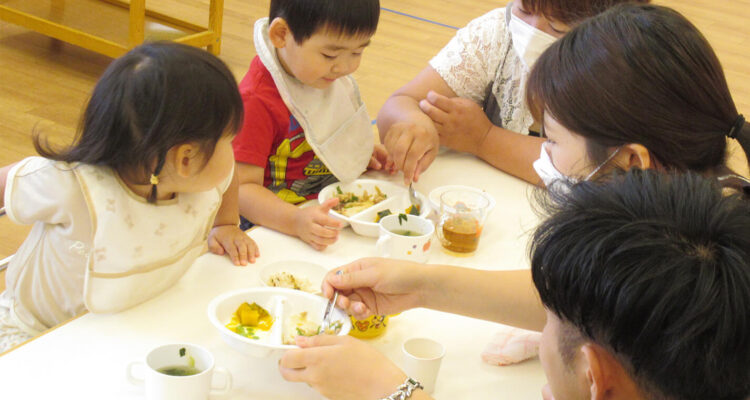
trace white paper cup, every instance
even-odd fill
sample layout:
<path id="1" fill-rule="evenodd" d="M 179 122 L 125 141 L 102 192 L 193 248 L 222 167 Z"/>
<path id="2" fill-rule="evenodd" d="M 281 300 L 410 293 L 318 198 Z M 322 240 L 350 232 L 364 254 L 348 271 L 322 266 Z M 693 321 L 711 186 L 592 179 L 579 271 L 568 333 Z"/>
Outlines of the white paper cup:
<path id="1" fill-rule="evenodd" d="M 421 383 L 425 391 L 430 394 L 434 392 L 435 385 L 441 362 L 445 354 L 445 347 L 440 343 L 428 338 L 411 338 L 404 342 L 402 347 L 403 353 L 403 368 L 407 375 Z"/>
<path id="2" fill-rule="evenodd" d="M 144 387 L 146 399 L 151 400 L 207 400 L 209 395 L 223 395 L 228 394 L 232 386 L 231 374 L 224 368 L 214 366 L 214 359 L 211 353 L 203 347 L 191 344 L 167 344 L 155 348 L 148 353 L 144 361 L 131 362 L 127 368 L 127 377 L 131 384 Z M 165 374 L 157 370 L 165 367 L 184 366 L 194 363 L 196 369 L 201 371 L 195 374 L 184 376 L 174 376 Z M 212 386 L 212 379 L 214 375 L 224 375 L 223 385 L 219 387 Z M 138 377 L 134 372 L 139 369 L 143 370 Z M 182 356 L 180 349 L 186 349 Z"/>
<path id="3" fill-rule="evenodd" d="M 382 218 L 379 223 L 379 228 L 380 236 L 376 244 L 376 250 L 379 256 L 388 258 L 392 258 L 413 261 L 423 263 L 428 261 L 434 229 L 432 222 L 423 217 L 411 215 L 407 215 L 405 219 L 396 214 L 392 214 Z M 408 232 L 410 236 L 399 234 Z"/>

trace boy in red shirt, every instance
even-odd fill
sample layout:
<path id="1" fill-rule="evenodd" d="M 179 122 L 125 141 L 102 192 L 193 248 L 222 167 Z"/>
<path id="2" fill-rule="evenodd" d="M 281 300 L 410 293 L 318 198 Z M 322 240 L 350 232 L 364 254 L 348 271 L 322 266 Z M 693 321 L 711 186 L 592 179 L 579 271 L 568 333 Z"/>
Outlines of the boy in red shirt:
<path id="1" fill-rule="evenodd" d="M 270 17 L 256 22 L 254 39 L 257 55 L 239 86 L 245 109 L 245 122 L 233 145 L 240 185 L 240 213 L 247 220 L 300 238 L 320 251 L 337 240 L 340 223 L 327 214 L 338 200 L 332 199 L 318 206 L 299 208 L 294 205 L 316 197 L 321 189 L 337 180 L 348 181 L 355 179 L 367 168 L 380 169 L 386 164 L 387 156 L 384 147 L 374 143 L 374 135 L 355 82 L 349 75 L 358 68 L 362 55 L 376 29 L 380 10 L 378 0 L 328 0 L 322 1 L 288 0 L 271 0 Z"/>

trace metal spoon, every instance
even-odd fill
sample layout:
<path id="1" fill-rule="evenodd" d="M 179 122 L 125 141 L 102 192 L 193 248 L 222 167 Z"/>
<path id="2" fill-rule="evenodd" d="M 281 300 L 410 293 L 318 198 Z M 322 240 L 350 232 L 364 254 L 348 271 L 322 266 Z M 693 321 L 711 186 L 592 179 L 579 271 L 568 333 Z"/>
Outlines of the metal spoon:
<path id="1" fill-rule="evenodd" d="M 417 195 L 416 191 L 413 187 L 413 183 L 410 183 L 408 190 L 410 203 L 413 205 L 417 206 L 417 208 L 421 211 L 422 206 L 422 202 L 420 198 Z"/>
<path id="2" fill-rule="evenodd" d="M 319 330 L 319 334 L 325 334 L 329 330 L 330 326 L 330 320 L 334 310 L 339 292 L 334 289 L 334 294 L 327 304 L 324 313 L 322 322 Z M 337 275 L 341 275 L 343 271 L 341 270 L 336 272 Z"/>

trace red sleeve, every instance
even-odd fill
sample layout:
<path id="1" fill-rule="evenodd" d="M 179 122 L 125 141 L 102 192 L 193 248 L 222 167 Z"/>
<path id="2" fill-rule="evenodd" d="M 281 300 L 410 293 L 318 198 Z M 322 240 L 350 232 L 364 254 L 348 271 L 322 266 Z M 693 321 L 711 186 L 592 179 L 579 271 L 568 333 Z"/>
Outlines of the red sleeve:
<path id="1" fill-rule="evenodd" d="M 251 164 L 265 168 L 272 148 L 276 127 L 272 116 L 263 100 L 254 95 L 243 96 L 244 112 L 244 116 L 243 127 L 233 141 L 234 156 L 236 161 Z"/>

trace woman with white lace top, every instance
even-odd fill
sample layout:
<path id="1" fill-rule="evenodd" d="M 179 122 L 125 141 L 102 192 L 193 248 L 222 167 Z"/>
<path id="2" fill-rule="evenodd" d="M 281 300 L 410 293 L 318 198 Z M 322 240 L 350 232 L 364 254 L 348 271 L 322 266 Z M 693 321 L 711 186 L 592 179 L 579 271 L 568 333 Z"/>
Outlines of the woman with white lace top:
<path id="1" fill-rule="evenodd" d="M 538 132 L 539 122 L 534 120 L 524 101 L 524 86 L 531 66 L 544 50 L 573 26 L 624 0 L 517 0 L 500 9 L 496 9 L 474 20 L 458 31 L 456 35 L 414 79 L 392 94 L 379 112 L 377 121 L 382 140 L 394 160 L 393 169 L 403 170 L 405 182 L 416 181 L 436 156 L 440 145 L 474 154 L 499 169 L 532 183 L 538 182 L 539 178 L 532 167 L 532 162 L 538 157 L 543 140 L 529 132 Z M 638 0 L 646 4 L 650 0 Z"/>

